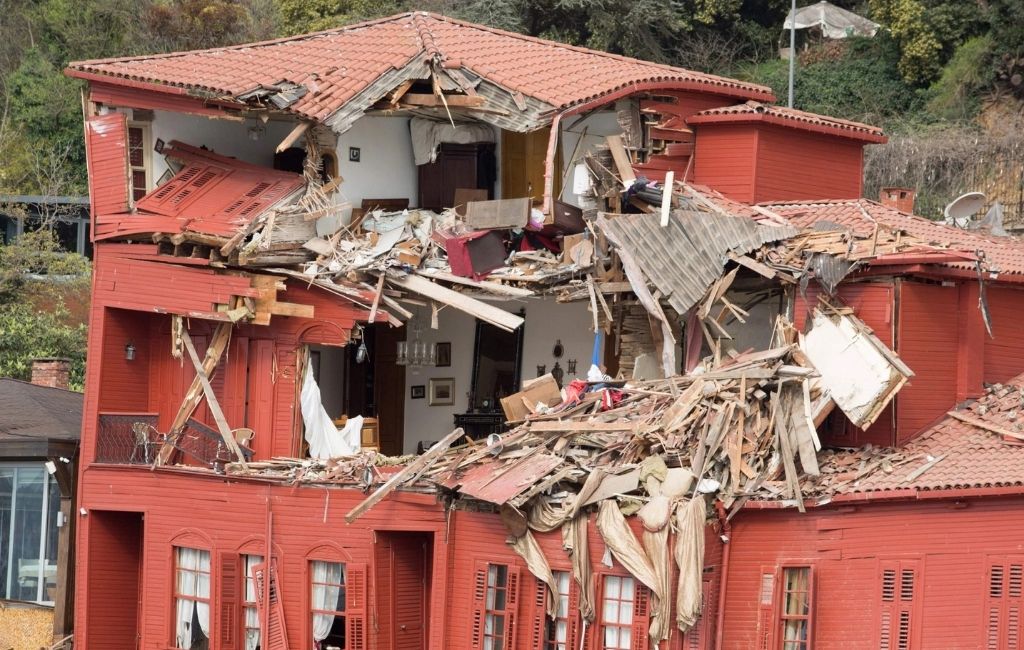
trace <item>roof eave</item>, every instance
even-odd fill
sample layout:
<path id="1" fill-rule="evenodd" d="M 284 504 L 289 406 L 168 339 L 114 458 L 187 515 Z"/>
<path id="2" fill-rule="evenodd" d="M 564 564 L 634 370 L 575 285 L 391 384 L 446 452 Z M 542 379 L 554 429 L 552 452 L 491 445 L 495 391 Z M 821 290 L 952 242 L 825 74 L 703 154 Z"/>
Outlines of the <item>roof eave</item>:
<path id="1" fill-rule="evenodd" d="M 730 123 L 734 124 L 745 123 L 751 124 L 756 123 L 768 124 L 853 140 L 868 144 L 883 144 L 888 142 L 888 137 L 880 133 L 815 123 L 763 113 L 738 113 L 736 114 L 697 115 L 687 118 L 687 123 L 693 125 Z"/>

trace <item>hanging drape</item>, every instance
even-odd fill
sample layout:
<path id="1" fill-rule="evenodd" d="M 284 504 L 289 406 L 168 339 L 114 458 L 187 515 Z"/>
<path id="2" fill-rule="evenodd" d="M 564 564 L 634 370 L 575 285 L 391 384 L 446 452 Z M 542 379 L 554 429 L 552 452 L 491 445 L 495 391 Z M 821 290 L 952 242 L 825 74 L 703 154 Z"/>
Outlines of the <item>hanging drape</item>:
<path id="1" fill-rule="evenodd" d="M 201 602 L 197 599 L 210 600 L 210 553 L 202 550 L 178 547 L 176 551 L 177 583 L 176 589 L 178 596 L 175 613 L 176 639 L 177 647 L 187 650 L 191 648 L 195 639 L 209 638 L 210 607 L 208 602 Z"/>
<path id="2" fill-rule="evenodd" d="M 340 592 L 340 585 L 343 581 L 343 565 L 339 563 L 316 561 L 312 562 L 313 574 L 312 604 L 314 610 L 337 610 L 342 606 L 338 603 Z M 335 615 L 331 613 L 318 613 L 313 613 L 313 638 L 318 643 L 327 637 L 334 622 Z"/>

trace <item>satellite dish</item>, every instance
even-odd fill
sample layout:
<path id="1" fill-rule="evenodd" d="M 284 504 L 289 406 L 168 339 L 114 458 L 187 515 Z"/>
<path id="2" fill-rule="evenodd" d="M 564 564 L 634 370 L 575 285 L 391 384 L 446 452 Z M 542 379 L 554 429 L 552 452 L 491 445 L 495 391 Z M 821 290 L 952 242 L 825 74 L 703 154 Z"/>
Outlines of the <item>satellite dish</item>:
<path id="1" fill-rule="evenodd" d="M 980 192 L 968 192 L 957 198 L 946 206 L 944 210 L 944 214 L 946 223 L 952 225 L 962 228 L 966 228 L 970 221 L 971 217 L 984 207 L 985 199 L 985 195 Z"/>

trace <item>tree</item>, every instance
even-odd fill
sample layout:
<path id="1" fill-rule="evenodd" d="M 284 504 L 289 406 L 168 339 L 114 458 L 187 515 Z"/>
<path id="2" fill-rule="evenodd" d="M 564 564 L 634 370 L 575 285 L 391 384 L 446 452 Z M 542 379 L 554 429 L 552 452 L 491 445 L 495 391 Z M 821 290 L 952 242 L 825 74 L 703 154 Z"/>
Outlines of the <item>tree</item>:
<path id="1" fill-rule="evenodd" d="M 32 359 L 43 357 L 66 357 L 72 360 L 72 386 L 81 389 L 84 379 L 86 340 L 86 324 L 75 321 L 66 305 L 67 299 L 88 300 L 90 264 L 83 256 L 60 252 L 54 233 L 46 227 L 37 231 L 24 234 L 14 243 L 0 247 L 0 376 L 30 379 Z"/>

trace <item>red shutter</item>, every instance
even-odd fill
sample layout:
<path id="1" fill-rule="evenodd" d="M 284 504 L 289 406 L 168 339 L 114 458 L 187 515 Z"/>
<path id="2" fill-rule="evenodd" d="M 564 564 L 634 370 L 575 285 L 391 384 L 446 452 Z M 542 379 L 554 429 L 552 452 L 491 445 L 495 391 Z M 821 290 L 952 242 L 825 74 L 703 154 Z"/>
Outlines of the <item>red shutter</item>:
<path id="1" fill-rule="evenodd" d="M 519 610 L 520 593 L 520 582 L 521 576 L 519 567 L 509 565 L 508 570 L 506 601 L 505 630 L 504 632 L 505 642 L 505 648 L 508 650 L 514 650 L 516 647 L 517 627 L 517 622 Z"/>
<path id="2" fill-rule="evenodd" d="M 757 650 L 772 650 L 774 638 L 774 612 L 775 590 L 775 571 L 762 570 L 761 577 L 758 616 Z"/>
<path id="3" fill-rule="evenodd" d="M 919 590 L 921 582 L 918 569 L 918 560 L 903 560 L 884 562 L 880 568 L 881 587 L 879 628 L 879 646 L 881 650 L 909 650 L 914 644 L 914 637 L 916 613 L 916 603 L 920 602 Z"/>
<path id="4" fill-rule="evenodd" d="M 239 577 L 239 556 L 232 553 L 222 553 L 220 557 L 220 593 L 219 614 L 220 650 L 237 650 L 239 643 L 238 635 L 241 625 L 239 619 L 240 591 L 241 585 Z"/>
<path id="5" fill-rule="evenodd" d="M 1024 577 L 1024 561 L 1020 558 L 999 558 L 991 563 L 988 576 L 988 587 L 986 601 L 986 617 L 987 621 L 985 643 L 986 650 L 1020 650 L 1022 634 L 1021 626 L 1022 592 Z"/>
<path id="6" fill-rule="evenodd" d="M 712 647 L 711 642 L 716 619 L 715 612 L 717 601 L 717 591 L 714 586 L 715 582 L 711 580 L 704 580 L 702 584 L 702 600 L 701 613 L 696 623 L 684 636 L 683 647 L 687 650 L 706 650 Z"/>
<path id="7" fill-rule="evenodd" d="M 580 593 L 578 584 L 570 572 L 569 581 L 568 622 L 567 641 L 568 647 L 572 649 L 579 649 L 581 646 L 580 642 L 581 626 L 581 615 L 579 609 Z"/>
<path id="8" fill-rule="evenodd" d="M 632 649 L 637 650 L 648 650 L 650 642 L 650 609 L 651 595 L 649 589 L 635 580 L 634 610 L 632 628 Z"/>
<path id="9" fill-rule="evenodd" d="M 263 603 L 264 589 L 264 582 L 267 570 L 265 562 L 253 566 L 258 614 L 262 622 L 266 616 L 267 624 L 267 637 L 261 645 L 261 650 L 288 650 L 287 629 L 285 623 L 282 599 L 280 591 L 276 560 L 272 561 L 270 567 L 270 580 L 269 599 L 268 603 Z"/>
<path id="10" fill-rule="evenodd" d="M 471 647 L 477 649 L 483 648 L 483 634 L 486 609 L 487 571 L 489 566 L 483 562 L 477 562 L 474 569 L 472 610 L 471 623 Z"/>
<path id="11" fill-rule="evenodd" d="M 530 643 L 530 648 L 540 649 L 544 647 L 546 622 L 547 618 L 546 611 L 546 602 L 548 589 L 546 583 L 534 577 L 534 583 L 535 587 L 534 596 L 529 604 L 529 616 L 531 628 Z"/>
<path id="12" fill-rule="evenodd" d="M 348 563 L 346 567 L 346 634 L 348 650 L 368 650 L 366 616 L 367 604 L 367 568 L 365 564 L 356 564 Z"/>
<path id="13" fill-rule="evenodd" d="M 148 212 L 168 216 L 178 216 L 203 194 L 225 177 L 229 173 L 226 169 L 206 163 L 190 163 L 160 187 L 136 202 L 136 208 Z"/>
<path id="14" fill-rule="evenodd" d="M 89 191 L 94 229 L 98 217 L 126 212 L 129 205 L 127 142 L 127 129 L 126 116 L 121 113 L 110 113 L 106 115 L 87 118 L 85 125 Z"/>

